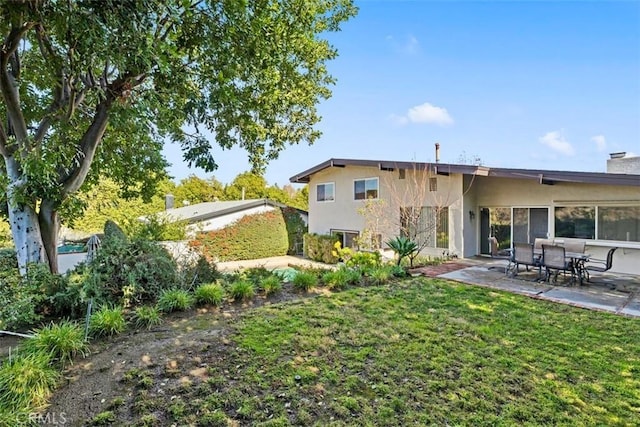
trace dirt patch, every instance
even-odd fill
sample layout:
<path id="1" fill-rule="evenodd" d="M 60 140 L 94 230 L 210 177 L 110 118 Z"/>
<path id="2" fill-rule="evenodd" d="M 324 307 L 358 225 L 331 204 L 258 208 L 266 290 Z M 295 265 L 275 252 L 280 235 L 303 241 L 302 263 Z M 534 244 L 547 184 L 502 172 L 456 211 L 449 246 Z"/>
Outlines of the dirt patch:
<path id="1" fill-rule="evenodd" d="M 231 303 L 221 308 L 207 307 L 168 316 L 162 325 L 152 329 L 131 331 L 109 340 L 101 341 L 93 345 L 91 356 L 78 360 L 64 372 L 64 382 L 51 398 L 49 407 L 43 415 L 44 420 L 64 417 L 67 425 L 76 426 L 90 425 L 92 419 L 104 411 L 112 411 L 117 421 L 107 423 L 111 425 L 135 425 L 141 404 L 164 408 L 171 403 L 171 398 L 174 391 L 197 384 L 207 379 L 207 367 L 220 363 L 235 346 L 227 337 L 233 332 L 233 325 L 245 311 L 261 306 L 289 301 L 300 301 L 317 295 L 323 290 L 302 294 L 294 291 L 286 284 L 284 289 L 275 296 L 254 298 L 250 303 Z M 158 417 L 152 425 L 164 425 L 165 421 Z M 147 396 L 141 401 L 140 395 Z"/>

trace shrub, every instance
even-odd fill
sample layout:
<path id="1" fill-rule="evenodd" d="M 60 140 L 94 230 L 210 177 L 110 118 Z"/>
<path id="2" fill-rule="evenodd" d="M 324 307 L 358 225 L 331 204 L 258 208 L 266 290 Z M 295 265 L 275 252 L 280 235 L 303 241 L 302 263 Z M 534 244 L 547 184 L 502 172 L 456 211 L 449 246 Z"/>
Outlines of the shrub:
<path id="1" fill-rule="evenodd" d="M 314 274 L 306 271 L 302 271 L 295 276 L 292 283 L 295 289 L 303 291 L 307 291 L 315 287 L 318 283 L 318 277 Z"/>
<path id="2" fill-rule="evenodd" d="M 410 259 L 410 263 L 412 264 L 417 251 L 418 251 L 418 247 L 417 243 L 406 237 L 402 236 L 397 236 L 397 237 L 388 241 L 387 244 L 394 252 L 397 258 L 396 262 L 399 267 L 406 256 Z"/>
<path id="3" fill-rule="evenodd" d="M 37 330 L 33 331 L 35 335 L 34 338 L 29 339 L 24 342 L 21 347 L 27 353 L 41 352 L 49 354 L 52 358 L 62 361 L 71 361 L 78 353 L 85 357 L 88 347 L 84 339 L 84 332 L 81 326 L 74 322 L 64 320 L 59 323 L 52 323 Z"/>
<path id="4" fill-rule="evenodd" d="M 300 254 L 303 247 L 303 235 L 307 232 L 308 228 L 307 224 L 304 221 L 297 209 L 290 207 L 281 208 L 281 210 L 285 221 L 288 238 L 288 243 L 289 245 L 287 253 L 291 255 Z"/>
<path id="5" fill-rule="evenodd" d="M 23 413 L 34 412 L 45 405 L 52 389 L 54 388 L 60 376 L 59 372 L 52 366 L 49 353 L 35 352 L 26 354 L 18 354 L 5 361 L 0 367 L 0 412 L 15 413 Z"/>
<path id="6" fill-rule="evenodd" d="M 225 296 L 224 288 L 220 284 L 216 283 L 207 284 L 201 285 L 195 290 L 195 298 L 198 304 L 210 304 L 216 306 L 220 306 L 224 300 Z"/>
<path id="7" fill-rule="evenodd" d="M 230 293 L 232 297 L 235 301 L 245 301 L 251 299 L 255 294 L 255 287 L 250 281 L 241 279 L 232 283 L 230 287 Z"/>
<path id="8" fill-rule="evenodd" d="M 167 313 L 175 311 L 184 311 L 190 309 L 194 303 L 194 297 L 186 290 L 173 288 L 163 291 L 157 301 L 157 307 L 159 310 Z"/>
<path id="9" fill-rule="evenodd" d="M 334 245 L 339 239 L 335 236 L 329 235 L 305 234 L 303 239 L 304 243 L 304 255 L 315 261 L 322 262 L 329 264 L 334 264 L 338 262 L 337 256 L 333 255 Z"/>
<path id="10" fill-rule="evenodd" d="M 241 277 L 251 282 L 254 286 L 254 288 L 259 289 L 261 286 L 264 279 L 273 275 L 273 273 L 262 266 L 258 267 L 254 267 L 246 269 L 241 273 Z"/>
<path id="11" fill-rule="evenodd" d="M 137 218 L 129 222 L 126 227 L 129 234 L 135 238 L 139 239 L 155 241 L 176 241 L 185 239 L 187 222 L 185 221 L 176 221 L 157 213 L 145 216 L 145 221 L 139 221 Z"/>
<path id="12" fill-rule="evenodd" d="M 182 274 L 184 278 L 184 283 L 192 286 L 196 286 L 202 284 L 215 282 L 222 277 L 222 274 L 218 271 L 215 263 L 208 261 L 204 255 L 199 255 L 195 263 L 185 266 L 182 270 Z"/>
<path id="13" fill-rule="evenodd" d="M 386 266 L 379 266 L 368 271 L 368 276 L 369 280 L 372 284 L 376 285 L 380 285 L 388 282 L 393 276 L 392 272 L 390 268 Z"/>
<path id="14" fill-rule="evenodd" d="M 144 327 L 148 329 L 163 322 L 159 311 L 156 307 L 152 306 L 140 306 L 136 308 L 134 313 L 135 325 L 138 329 Z"/>
<path id="15" fill-rule="evenodd" d="M 346 288 L 349 283 L 351 279 L 351 275 L 349 270 L 344 268 L 340 268 L 340 269 L 332 271 L 325 272 L 322 276 L 322 282 L 330 289 L 334 289 L 338 290 Z"/>
<path id="16" fill-rule="evenodd" d="M 364 272 L 377 268 L 381 265 L 381 257 L 380 253 L 376 251 L 372 252 L 360 251 L 353 253 L 346 263 L 347 266 L 357 269 Z"/>
<path id="17" fill-rule="evenodd" d="M 0 271 L 4 271 L 8 270 L 17 269 L 18 267 L 17 255 L 14 249 L 6 248 L 2 248 L 0 251 Z"/>
<path id="18" fill-rule="evenodd" d="M 390 270 L 391 272 L 394 277 L 400 277 L 398 278 L 406 277 L 408 274 L 406 270 L 403 266 L 396 264 L 390 266 Z"/>
<path id="19" fill-rule="evenodd" d="M 104 306 L 91 315 L 89 330 L 94 337 L 105 336 L 111 336 L 123 332 L 126 328 L 126 322 L 122 307 L 116 306 L 114 307 Z"/>
<path id="20" fill-rule="evenodd" d="M 20 327 L 32 325 L 36 322 L 41 319 L 40 308 L 46 297 L 44 290 L 44 286 L 31 272 L 41 271 L 45 266 L 39 266 L 33 264 L 29 266 L 30 274 L 24 277 L 21 276 L 17 267 L 0 270 L 0 309 L 0 329 L 15 329 Z M 13 263 L 11 255 L 7 255 L 2 262 L 6 265 L 12 265 Z"/>
<path id="21" fill-rule="evenodd" d="M 175 287 L 179 280 L 176 263 L 169 253 L 158 243 L 138 239 L 130 241 L 118 233 L 112 231 L 110 235 L 106 234 L 97 256 L 88 264 L 90 279 L 94 281 L 94 288 L 99 294 L 95 296 L 98 301 L 114 304 L 137 304 L 147 301 L 155 301 L 161 292 L 169 287 Z"/>
<path id="22" fill-rule="evenodd" d="M 200 249 L 207 258 L 222 261 L 229 261 L 253 259 L 267 257 L 286 255 L 289 246 L 285 221 L 282 212 L 278 209 L 262 213 L 245 216 L 225 228 L 198 234 L 195 239 L 191 241 L 191 245 Z"/>
<path id="23" fill-rule="evenodd" d="M 279 277 L 275 276 L 276 275 L 272 275 L 267 277 L 262 280 L 261 287 L 266 295 L 270 295 L 280 291 L 282 288 L 282 283 Z"/>

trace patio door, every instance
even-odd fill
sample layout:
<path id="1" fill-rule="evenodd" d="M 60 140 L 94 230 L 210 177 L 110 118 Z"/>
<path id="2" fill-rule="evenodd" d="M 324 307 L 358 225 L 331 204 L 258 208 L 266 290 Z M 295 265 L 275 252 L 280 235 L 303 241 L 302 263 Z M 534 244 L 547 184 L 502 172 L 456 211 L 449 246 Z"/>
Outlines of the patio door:
<path id="1" fill-rule="evenodd" d="M 513 242 L 522 243 L 533 243 L 536 238 L 547 238 L 549 227 L 549 208 L 513 208 Z"/>
<path id="2" fill-rule="evenodd" d="M 498 249 L 509 249 L 511 241 L 511 208 L 499 207 L 484 207 L 480 209 L 480 253 L 488 255 L 491 254 L 490 237 L 495 237 L 498 242 Z"/>

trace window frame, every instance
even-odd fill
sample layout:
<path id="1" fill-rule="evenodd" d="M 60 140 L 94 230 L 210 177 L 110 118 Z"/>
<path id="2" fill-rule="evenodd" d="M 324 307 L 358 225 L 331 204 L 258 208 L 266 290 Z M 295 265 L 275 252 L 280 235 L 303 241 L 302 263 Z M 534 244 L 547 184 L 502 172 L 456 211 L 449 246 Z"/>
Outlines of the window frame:
<path id="1" fill-rule="evenodd" d="M 324 182 L 316 184 L 316 202 L 319 203 L 326 203 L 335 202 L 336 195 L 335 188 L 335 182 Z M 326 186 L 330 184 L 333 188 L 333 195 L 332 199 L 319 200 L 318 197 L 318 188 L 321 186 Z M 326 195 L 326 190 L 325 193 Z"/>
<path id="2" fill-rule="evenodd" d="M 377 200 L 380 196 L 380 190 L 379 177 L 367 177 L 365 178 L 358 178 L 353 180 L 353 200 L 356 201 Z M 376 197 L 371 198 L 367 197 L 367 189 L 366 185 L 367 181 L 376 181 Z M 364 181 L 364 198 L 356 198 L 356 182 L 360 181 Z"/>

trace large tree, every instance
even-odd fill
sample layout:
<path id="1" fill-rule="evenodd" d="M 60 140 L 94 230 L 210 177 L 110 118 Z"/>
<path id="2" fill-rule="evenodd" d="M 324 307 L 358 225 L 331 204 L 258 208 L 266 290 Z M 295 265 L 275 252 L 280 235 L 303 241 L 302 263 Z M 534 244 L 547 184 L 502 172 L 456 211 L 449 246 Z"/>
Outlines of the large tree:
<path id="1" fill-rule="evenodd" d="M 313 142 L 320 134 L 313 126 L 320 120 L 315 105 L 331 95 L 328 86 L 334 82 L 325 65 L 337 52 L 322 36 L 339 28 L 339 24 L 356 13 L 350 0 L 17 0 L 0 2 L 0 28 L 3 38 L 0 54 L 0 154 L 5 162 L 2 182 L 12 234 L 22 271 L 29 262 L 48 262 L 54 272 L 56 268 L 56 242 L 60 212 L 85 182 L 103 174 L 114 178 L 127 190 L 140 191 L 163 176 L 164 159 L 159 155 L 164 140 L 180 143 L 185 161 L 210 171 L 217 167 L 212 152 L 213 142 L 226 150 L 236 144 L 246 149 L 254 170 L 259 170 L 289 143 Z"/>

